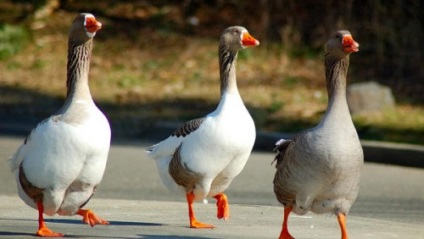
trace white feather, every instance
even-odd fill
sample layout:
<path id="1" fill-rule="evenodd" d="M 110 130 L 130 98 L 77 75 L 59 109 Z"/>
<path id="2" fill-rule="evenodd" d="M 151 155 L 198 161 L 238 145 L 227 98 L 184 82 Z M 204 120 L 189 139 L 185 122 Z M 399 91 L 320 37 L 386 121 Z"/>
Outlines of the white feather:
<path id="1" fill-rule="evenodd" d="M 163 182 L 168 189 L 179 192 L 184 192 L 183 188 L 177 185 L 169 174 L 169 163 L 176 149 L 181 145 L 181 154 L 182 163 L 191 170 L 204 176 L 204 191 L 197 196 L 201 198 L 208 195 L 214 195 L 225 190 L 233 179 L 240 173 L 247 161 L 253 146 L 256 134 L 253 120 L 244 105 L 239 95 L 225 94 L 216 110 L 208 115 L 204 121 L 197 130 L 184 137 L 180 137 L 172 136 L 157 144 L 149 148 L 149 156 L 157 160 L 157 164 L 160 176 Z M 220 185 L 211 185 L 214 180 L 224 182 Z M 226 178 L 226 180 L 221 179 L 216 177 Z"/>
<path id="2" fill-rule="evenodd" d="M 110 142 L 110 128 L 108 122 L 102 113 L 96 108 L 91 113 L 89 118 L 83 124 L 70 124 L 63 121 L 53 120 L 53 116 L 38 125 L 31 133 L 27 140 L 26 144 L 21 145 L 14 155 L 11 160 L 11 168 L 15 172 L 17 181 L 19 194 L 24 201 L 31 207 L 36 208 L 34 201 L 28 197 L 22 189 L 18 179 L 19 171 L 19 166 L 22 165 L 26 177 L 32 185 L 45 190 L 44 195 L 44 206 L 46 214 L 51 215 L 60 212 L 64 214 L 73 214 L 91 195 L 93 191 L 93 187 L 98 185 L 102 179 L 106 164 Z M 84 191 L 69 193 L 69 189 L 74 183 L 82 181 L 88 185 Z M 60 206 L 64 207 L 66 203 L 68 210 L 62 210 Z"/>

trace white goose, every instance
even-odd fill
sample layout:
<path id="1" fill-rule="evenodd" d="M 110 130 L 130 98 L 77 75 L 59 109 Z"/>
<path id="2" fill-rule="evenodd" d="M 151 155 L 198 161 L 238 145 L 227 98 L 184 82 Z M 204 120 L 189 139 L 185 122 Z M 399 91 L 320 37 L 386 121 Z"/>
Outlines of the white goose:
<path id="1" fill-rule="evenodd" d="M 232 181 L 243 169 L 251 153 L 256 135 L 254 122 L 244 104 L 238 91 L 236 79 L 236 61 L 239 50 L 251 46 L 258 46 L 260 42 L 253 38 L 244 27 L 234 26 L 226 29 L 221 36 L 219 47 L 219 56 L 221 87 L 221 98 L 217 109 L 204 117 L 189 121 L 165 140 L 147 149 L 149 156 L 156 160 L 160 176 L 164 184 L 171 190 L 184 192 L 188 203 L 190 224 L 191 228 L 213 228 L 213 225 L 202 223 L 196 220 L 193 209 L 193 202 L 211 196 L 217 199 L 217 218 L 226 220 L 229 216 L 229 210 L 227 198 L 224 192 Z"/>
<path id="2" fill-rule="evenodd" d="M 109 124 L 106 118 L 93 102 L 88 85 L 88 74 L 94 36 L 101 27 L 101 23 L 97 21 L 92 14 L 84 13 L 77 16 L 70 29 L 68 47 L 67 82 L 67 98 L 62 108 L 55 114 L 41 122 L 30 134 L 11 159 L 11 170 L 15 173 L 19 195 L 25 203 L 39 211 L 39 228 L 36 235 L 46 237 L 60 237 L 64 234 L 52 231 L 44 224 L 43 213 L 51 216 L 55 214 L 64 215 L 71 215 L 78 214 L 83 216 L 83 221 L 92 226 L 96 224 L 108 224 L 108 222 L 98 217 L 90 210 L 80 209 L 86 204 L 93 194 L 97 185 L 101 182 L 106 165 L 110 142 L 111 133 Z"/>
<path id="3" fill-rule="evenodd" d="M 277 170 L 274 180 L 274 191 L 278 201 L 284 205 L 284 219 L 280 239 L 293 239 L 288 230 L 288 218 L 291 211 L 301 215 L 311 211 L 315 213 L 336 213 L 341 230 L 342 239 L 348 239 L 348 234 L 346 228 L 346 217 L 358 194 L 361 168 L 363 164 L 363 151 L 355 128 L 350 115 L 346 99 L 346 77 L 349 65 L 349 54 L 358 51 L 359 44 L 355 42 L 348 31 L 343 30 L 335 33 L 326 44 L 325 62 L 327 86 L 329 101 L 326 113 L 318 126 L 301 132 L 291 140 L 279 140 L 276 147 L 279 152 L 275 158 Z"/>

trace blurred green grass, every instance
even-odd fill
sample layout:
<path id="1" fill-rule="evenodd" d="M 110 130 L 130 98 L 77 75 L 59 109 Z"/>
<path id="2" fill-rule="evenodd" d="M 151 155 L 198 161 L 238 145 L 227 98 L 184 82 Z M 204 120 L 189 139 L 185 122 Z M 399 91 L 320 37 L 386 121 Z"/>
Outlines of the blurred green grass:
<path id="1" fill-rule="evenodd" d="M 144 133 L 157 122 L 180 122 L 207 114 L 215 108 L 219 99 L 219 71 L 217 55 L 218 38 L 206 38 L 199 36 L 190 36 L 170 31 L 146 27 L 135 27 L 127 22 L 118 23 L 109 19 L 99 17 L 104 27 L 96 36 L 90 72 L 90 87 L 95 100 L 108 117 L 113 127 L 114 137 L 145 137 Z M 327 97 L 322 59 L 323 53 L 305 49 L 293 52 L 284 51 L 279 43 L 262 41 L 259 47 L 244 50 L 240 52 L 237 68 L 239 90 L 256 123 L 257 129 L 265 131 L 279 131 L 293 133 L 317 124 L 326 108 Z M 32 117 L 38 119 L 48 116 L 59 108 L 65 96 L 67 36 L 68 27 L 76 14 L 61 11 L 51 16 L 51 23 L 42 28 L 32 31 L 33 40 L 21 45 L 22 49 L 0 60 L 0 114 L 17 119 Z M 361 138 L 366 139 L 420 144 L 424 144 L 424 108 L 420 105 L 410 105 L 407 100 L 399 99 L 396 108 L 377 113 L 358 115 L 353 118 Z M 355 73 L 351 69 L 348 82 L 355 81 Z M 355 66 L 355 54 L 351 58 L 351 66 Z M 65 26 L 57 27 L 55 22 L 60 22 Z"/>
<path id="2" fill-rule="evenodd" d="M 16 54 L 29 42 L 30 38 L 29 34 L 26 28 L 22 26 L 3 23 L 0 23 L 0 60 L 3 60 Z"/>

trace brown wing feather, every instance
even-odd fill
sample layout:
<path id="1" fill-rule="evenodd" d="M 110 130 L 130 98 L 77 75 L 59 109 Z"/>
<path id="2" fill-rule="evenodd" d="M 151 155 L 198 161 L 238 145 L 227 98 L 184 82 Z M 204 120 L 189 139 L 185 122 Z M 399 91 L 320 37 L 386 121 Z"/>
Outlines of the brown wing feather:
<path id="1" fill-rule="evenodd" d="M 32 184 L 26 177 L 21 163 L 19 170 L 19 182 L 21 185 L 23 190 L 27 195 L 30 198 L 34 200 L 34 202 L 37 202 L 42 200 L 43 198 L 43 189 L 38 188 L 33 185 Z"/>
<path id="2" fill-rule="evenodd" d="M 184 137 L 188 135 L 198 129 L 205 119 L 204 116 L 203 118 L 199 118 L 191 120 L 187 122 L 173 133 L 171 136 L 173 136 L 180 137 L 180 136 Z"/>
<path id="3" fill-rule="evenodd" d="M 181 158 L 180 153 L 182 143 L 176 150 L 170 162 L 169 167 L 169 172 L 171 176 L 177 184 L 184 187 L 186 191 L 187 192 L 191 192 L 193 189 L 196 183 L 200 181 L 202 177 L 203 176 L 199 174 L 192 171 L 185 165 L 181 162 Z"/>

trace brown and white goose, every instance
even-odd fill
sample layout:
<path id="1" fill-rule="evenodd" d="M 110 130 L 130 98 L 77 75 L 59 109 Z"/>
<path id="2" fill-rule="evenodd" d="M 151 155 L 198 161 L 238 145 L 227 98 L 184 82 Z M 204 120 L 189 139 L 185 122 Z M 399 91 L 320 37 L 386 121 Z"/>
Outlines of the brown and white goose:
<path id="1" fill-rule="evenodd" d="M 111 133 L 109 124 L 105 116 L 96 106 L 91 96 L 88 81 L 89 66 L 92 50 L 93 38 L 102 25 L 92 14 L 84 13 L 78 15 L 71 26 L 68 45 L 67 84 L 67 97 L 65 103 L 59 111 L 37 125 L 11 159 L 11 170 L 15 173 L 19 195 L 24 202 L 39 211 L 39 228 L 35 235 L 45 237 L 60 237 L 64 234 L 55 232 L 49 229 L 44 222 L 43 213 L 51 216 L 55 214 L 64 215 L 73 215 L 78 214 L 83 217 L 83 221 L 92 226 L 96 224 L 108 224 L 108 222 L 98 217 L 90 210 L 81 209 L 89 200 L 102 179 L 106 165 L 110 142 Z"/>
<path id="2" fill-rule="evenodd" d="M 226 29 L 221 35 L 219 47 L 219 57 L 221 84 L 221 97 L 218 107 L 212 112 L 204 117 L 189 121 L 169 137 L 161 142 L 147 149 L 149 156 L 156 160 L 160 176 L 164 184 L 171 190 L 186 194 L 189 211 L 190 228 L 212 228 L 213 225 L 203 223 L 196 220 L 193 209 L 193 200 L 201 200 L 208 196 L 214 197 L 217 201 L 217 218 L 226 220 L 229 216 L 229 210 L 227 198 L 223 192 L 227 189 L 231 182 L 243 169 L 250 155 L 255 139 L 255 125 L 239 94 L 236 79 L 236 63 L 238 51 L 246 47 L 259 45 L 258 41 L 252 37 L 244 27 L 234 26 Z"/>
<path id="3" fill-rule="evenodd" d="M 361 169 L 363 162 L 363 151 L 355 128 L 350 115 L 346 99 L 346 77 L 349 65 L 349 55 L 353 52 L 357 52 L 359 45 L 346 30 L 336 31 L 326 44 L 325 61 L 326 78 L 329 101 L 325 115 L 317 126 L 299 133 L 291 140 L 279 140 L 276 145 L 277 154 L 275 158 L 277 171 L 274 180 L 274 190 L 277 200 L 284 205 L 284 217 L 280 239 L 293 239 L 288 230 L 288 218 L 291 211 L 301 215 L 311 211 L 315 213 L 336 213 L 341 230 L 342 239 L 348 239 L 348 234 L 346 228 L 346 217 L 358 194 Z"/>

